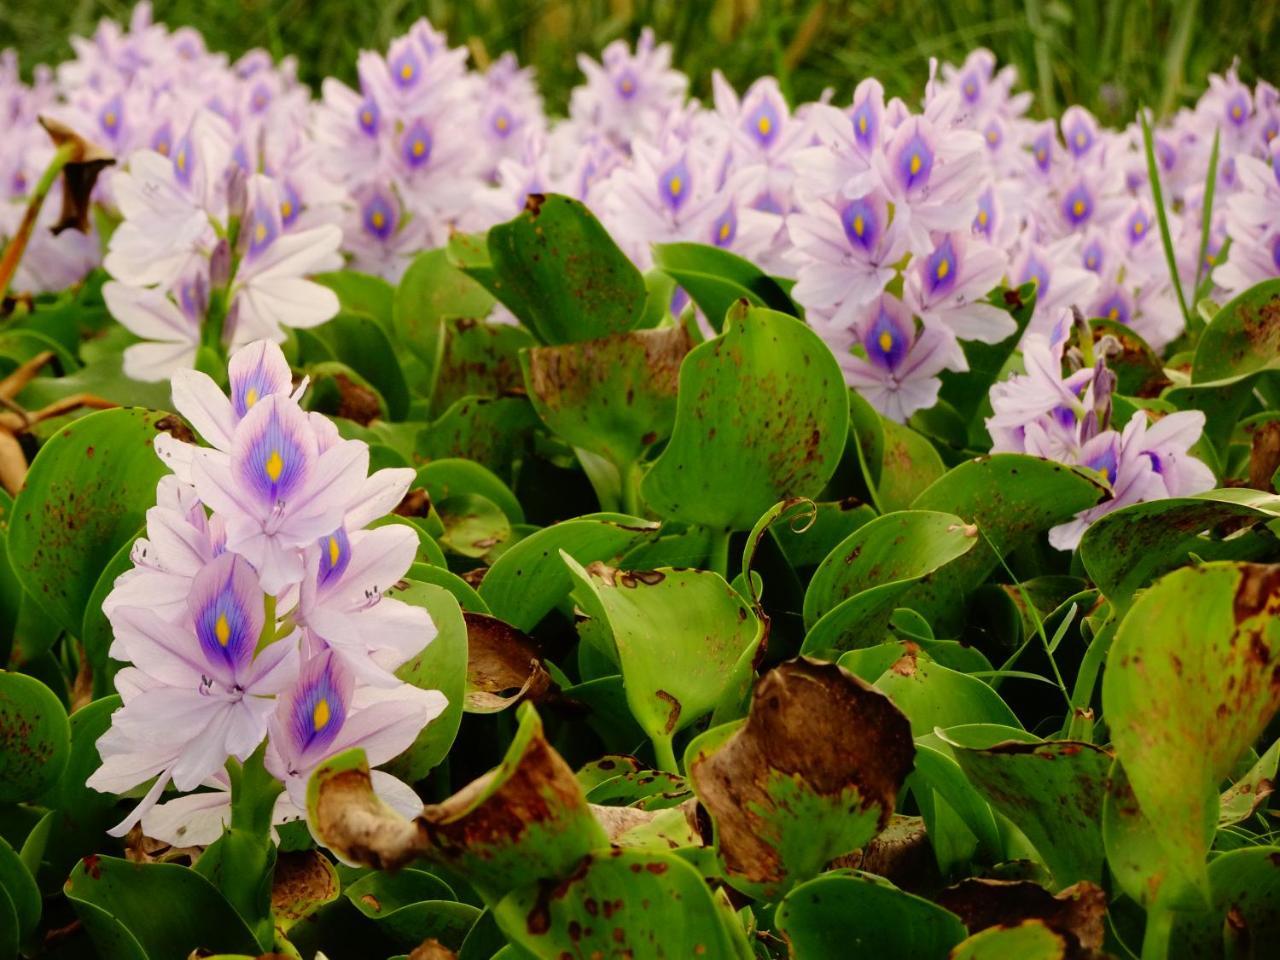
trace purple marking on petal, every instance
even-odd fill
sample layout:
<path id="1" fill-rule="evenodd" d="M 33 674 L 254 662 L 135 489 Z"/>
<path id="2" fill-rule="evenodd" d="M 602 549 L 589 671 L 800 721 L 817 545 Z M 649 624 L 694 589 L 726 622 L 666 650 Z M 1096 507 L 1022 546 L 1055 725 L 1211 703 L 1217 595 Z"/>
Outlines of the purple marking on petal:
<path id="1" fill-rule="evenodd" d="M 1082 262 L 1085 269 L 1097 273 L 1102 273 L 1105 268 L 1106 257 L 1102 244 L 1096 239 L 1092 239 L 1085 247 L 1082 253 Z"/>
<path id="2" fill-rule="evenodd" d="M 626 68 L 619 73 L 615 80 L 615 88 L 619 96 L 625 100 L 631 100 L 639 90 L 639 81 L 633 70 Z"/>
<path id="3" fill-rule="evenodd" d="M 510 136 L 515 127 L 514 119 L 506 106 L 500 106 L 491 114 L 490 124 L 493 131 L 498 137 L 504 139 Z"/>
<path id="4" fill-rule="evenodd" d="M 260 427 L 258 435 L 252 438 L 247 456 L 239 466 L 242 481 L 255 492 L 262 502 L 272 505 L 285 501 L 303 485 L 307 469 L 302 442 L 281 419 L 279 406 L 273 405 L 265 423 Z"/>
<path id="5" fill-rule="evenodd" d="M 250 160 L 248 152 L 243 142 L 236 144 L 232 151 L 231 158 L 232 164 L 246 173 L 253 173 L 253 166 Z"/>
<path id="6" fill-rule="evenodd" d="M 115 94 L 99 111 L 99 122 L 102 129 L 109 138 L 114 138 L 120 131 L 123 121 L 123 101 L 120 94 Z"/>
<path id="7" fill-rule="evenodd" d="M 192 174 L 196 160 L 189 136 L 185 136 L 179 140 L 173 155 L 173 167 L 175 178 L 180 184 L 187 187 L 191 185 Z"/>
<path id="8" fill-rule="evenodd" d="M 980 77 L 976 71 L 969 71 L 964 77 L 961 83 L 961 91 L 965 100 L 970 103 L 976 103 L 979 99 L 982 92 L 982 82 Z"/>
<path id="9" fill-rule="evenodd" d="M 255 259 L 271 246 L 278 234 L 276 214 L 260 199 L 247 218 L 245 226 L 249 240 L 247 257 L 251 260 Z"/>
<path id="10" fill-rule="evenodd" d="M 978 196 L 978 211 L 972 223 L 972 232 L 990 238 L 994 229 L 996 222 L 993 191 L 989 188 Z"/>
<path id="11" fill-rule="evenodd" d="M 1098 315 L 1104 318 L 1127 325 L 1130 320 L 1131 310 L 1127 299 L 1121 291 L 1115 291 L 1098 307 Z"/>
<path id="12" fill-rule="evenodd" d="M 997 119 L 993 119 L 989 121 L 984 129 L 984 139 L 989 149 L 994 150 L 998 149 L 1002 143 L 1004 134 L 1003 128 Z"/>
<path id="13" fill-rule="evenodd" d="M 1050 412 L 1055 421 L 1061 426 L 1065 428 L 1070 428 L 1075 426 L 1076 422 L 1076 414 L 1073 408 L 1065 404 L 1056 407 Z"/>
<path id="14" fill-rule="evenodd" d="M 921 266 L 922 274 L 931 294 L 942 294 L 954 287 L 959 265 L 951 237 L 946 235 L 943 240 L 924 261 Z"/>
<path id="15" fill-rule="evenodd" d="M 278 348 L 268 347 L 261 343 L 240 348 L 230 366 L 230 399 L 237 416 L 243 419 L 256 403 L 269 396 L 287 393 L 291 386 L 291 376 Z M 256 362 L 247 369 L 243 369 L 243 361 L 252 358 L 254 350 L 258 351 Z M 270 364 L 269 359 L 277 362 Z"/>
<path id="16" fill-rule="evenodd" d="M 170 124 L 166 120 L 153 134 L 150 143 L 151 149 L 160 154 L 167 157 L 170 155 L 172 148 L 172 133 Z"/>
<path id="17" fill-rule="evenodd" d="M 686 202 L 691 190 L 690 173 L 685 159 L 683 155 L 677 162 L 661 173 L 659 180 L 660 191 L 663 202 L 674 211 L 679 211 Z"/>
<path id="18" fill-rule="evenodd" d="M 1126 228 L 1129 243 L 1135 245 L 1145 239 L 1150 228 L 1150 219 L 1144 209 L 1138 208 L 1129 216 Z"/>
<path id="19" fill-rule="evenodd" d="M 404 161 L 410 169 L 417 169 L 429 162 L 432 150 L 433 142 L 432 134 L 423 120 L 419 119 L 409 126 L 403 136 L 401 143 L 401 154 Z"/>
<path id="20" fill-rule="evenodd" d="M 206 278 L 203 273 L 197 273 L 194 278 L 181 281 L 177 287 L 177 297 L 180 308 L 185 316 L 192 321 L 199 322 L 204 319 L 208 306 L 208 288 Z"/>
<path id="21" fill-rule="evenodd" d="M 1229 99 L 1226 109 L 1227 118 L 1237 127 L 1242 126 L 1248 121 L 1250 114 L 1250 106 L 1248 96 L 1244 91 L 1239 91 Z"/>
<path id="22" fill-rule="evenodd" d="M 852 201 L 845 206 L 841 214 L 841 222 L 850 244 L 869 253 L 875 249 L 881 232 L 881 213 L 871 197 L 863 197 Z"/>
<path id="23" fill-rule="evenodd" d="M 863 149 L 870 150 L 878 133 L 879 120 L 869 94 L 852 110 L 851 119 L 855 140 Z"/>
<path id="24" fill-rule="evenodd" d="M 1019 285 L 1034 281 L 1036 285 L 1037 299 L 1042 303 L 1046 299 L 1050 288 L 1050 272 L 1044 263 L 1035 256 L 1029 256 L 1018 280 Z"/>
<path id="25" fill-rule="evenodd" d="M 918 132 L 909 138 L 899 155 L 896 167 L 896 171 L 903 188 L 908 191 L 927 185 L 934 160 L 934 153 L 924 138 Z"/>
<path id="26" fill-rule="evenodd" d="M 756 198 L 751 205 L 752 209 L 768 213 L 779 215 L 783 215 L 786 211 L 781 201 L 767 190 Z"/>
<path id="27" fill-rule="evenodd" d="M 1078 226 L 1088 221 L 1093 213 L 1094 203 L 1091 193 L 1086 185 L 1081 180 L 1067 193 L 1062 202 L 1062 212 L 1064 219 L 1074 226 Z"/>
<path id="28" fill-rule="evenodd" d="M 202 653 L 209 663 L 224 666 L 233 675 L 252 660 L 261 626 L 263 597 L 256 576 L 248 562 L 234 554 L 223 554 L 204 567 L 193 579 L 188 604 Z"/>
<path id="29" fill-rule="evenodd" d="M 359 106 L 356 112 L 356 118 L 359 128 L 368 136 L 372 138 L 377 136 L 380 128 L 381 113 L 377 102 L 370 97 L 365 99 Z"/>
<path id="30" fill-rule="evenodd" d="M 398 54 L 394 56 L 388 65 L 393 81 L 400 90 L 409 90 L 416 84 L 422 71 L 421 63 L 411 46 L 406 44 Z"/>
<path id="31" fill-rule="evenodd" d="M 1273 264 L 1278 271 L 1280 271 L 1280 232 L 1272 238 L 1272 254 Z"/>
<path id="32" fill-rule="evenodd" d="M 1263 146 L 1267 148 L 1280 132 L 1280 117 L 1274 114 L 1270 114 L 1260 128 L 1259 133 Z"/>
<path id="33" fill-rule="evenodd" d="M 264 83 L 259 83 L 254 88 L 250 100 L 250 109 L 252 113 L 257 114 L 261 113 L 267 108 L 271 101 L 272 97 L 272 90 Z"/>
<path id="34" fill-rule="evenodd" d="M 319 542 L 320 552 L 320 561 L 317 579 L 317 586 L 322 587 L 341 578 L 350 562 L 351 554 L 350 542 L 344 527 L 340 527 Z"/>
<path id="35" fill-rule="evenodd" d="M 761 146 L 768 147 L 776 140 L 779 128 L 779 115 L 771 101 L 767 99 L 762 99 L 758 107 L 752 112 L 745 124 L 747 132 L 757 140 Z"/>
<path id="36" fill-rule="evenodd" d="M 1036 163 L 1041 172 L 1047 172 L 1050 166 L 1052 141 L 1050 133 L 1046 132 L 1034 139 L 1032 146 L 1032 151 Z"/>
<path id="37" fill-rule="evenodd" d="M 1144 451 L 1144 455 L 1148 457 L 1151 462 L 1152 469 L 1156 474 L 1161 475 L 1164 473 L 1165 466 L 1160 456 L 1155 451 Z"/>
<path id="38" fill-rule="evenodd" d="M 362 211 L 362 223 L 365 230 L 378 239 L 385 241 L 394 233 L 398 222 L 398 217 L 394 203 L 386 194 L 380 191 L 374 191 L 364 205 Z"/>
<path id="39" fill-rule="evenodd" d="M 280 212 L 283 226 L 288 228 L 296 221 L 301 212 L 301 200 L 291 181 L 285 180 L 281 182 Z"/>
<path id="40" fill-rule="evenodd" d="M 1163 170 L 1167 172 L 1172 170 L 1176 164 L 1178 156 L 1177 150 L 1171 142 L 1165 138 L 1157 138 L 1155 145 L 1157 157 Z"/>
<path id="41" fill-rule="evenodd" d="M 1109 444 L 1098 454 L 1086 461 L 1084 465 L 1089 468 L 1104 473 L 1111 484 L 1115 483 L 1118 467 L 1117 453 L 1114 444 Z"/>
<path id="42" fill-rule="evenodd" d="M 1083 119 L 1079 119 L 1069 129 L 1064 131 L 1068 149 L 1077 158 L 1083 156 L 1094 145 L 1094 133 Z"/>
<path id="43" fill-rule="evenodd" d="M 724 212 L 713 221 L 710 239 L 712 245 L 726 247 L 732 244 L 736 236 L 737 226 L 737 219 L 735 206 L 730 205 Z"/>
<path id="44" fill-rule="evenodd" d="M 347 707 L 343 694 L 343 685 L 337 675 L 336 661 L 331 654 L 325 653 L 307 663 L 292 695 L 287 728 L 297 755 L 310 751 L 322 751 L 332 743 L 345 722 Z"/>
<path id="45" fill-rule="evenodd" d="M 883 297 L 877 304 L 875 317 L 863 339 L 863 344 L 868 360 L 875 365 L 890 372 L 896 371 L 906 357 L 911 347 L 913 339 L 913 331 L 904 325 L 903 321 L 886 307 Z"/>

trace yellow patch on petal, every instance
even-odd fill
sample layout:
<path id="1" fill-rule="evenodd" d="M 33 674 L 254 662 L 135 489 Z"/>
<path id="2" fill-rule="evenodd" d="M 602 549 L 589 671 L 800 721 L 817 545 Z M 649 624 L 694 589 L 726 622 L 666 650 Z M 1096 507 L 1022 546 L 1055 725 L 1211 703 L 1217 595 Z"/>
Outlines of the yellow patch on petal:
<path id="1" fill-rule="evenodd" d="M 856 215 L 854 219 L 853 226 L 855 234 L 860 237 L 864 235 L 865 225 L 863 217 L 860 215 Z"/>
<path id="2" fill-rule="evenodd" d="M 762 115 L 759 119 L 757 125 L 759 132 L 762 136 L 767 136 L 772 129 L 769 117 Z"/>
<path id="3" fill-rule="evenodd" d="M 104 124 L 109 129 L 114 129 L 117 123 L 117 115 L 113 112 L 108 112 L 104 117 Z"/>
<path id="4" fill-rule="evenodd" d="M 1120 312 L 1118 307 L 1112 307 L 1108 314 L 1109 319 L 1113 321 L 1117 321 L 1119 317 Z"/>
<path id="5" fill-rule="evenodd" d="M 284 466 L 284 462 L 278 451 L 272 450 L 264 465 L 264 471 L 271 482 L 277 482 L 281 476 Z"/>
<path id="6" fill-rule="evenodd" d="M 669 184 L 669 191 L 673 197 L 679 196 L 683 188 L 683 184 L 682 180 L 679 176 L 671 177 Z"/>
<path id="7" fill-rule="evenodd" d="M 266 225 L 262 223 L 259 223 L 255 226 L 254 237 L 256 243 L 261 243 L 266 239 L 267 233 L 267 229 Z"/>
<path id="8" fill-rule="evenodd" d="M 312 718 L 314 731 L 318 732 L 322 731 L 327 725 L 331 716 L 331 712 L 327 700 L 322 698 L 315 705 Z"/>
<path id="9" fill-rule="evenodd" d="M 985 210 L 980 210 L 977 218 L 980 226 L 986 227 L 988 221 L 988 216 Z"/>
<path id="10" fill-rule="evenodd" d="M 938 280 L 942 280 L 946 278 L 950 271 L 950 261 L 944 258 L 938 264 L 936 270 L 936 276 Z"/>
<path id="11" fill-rule="evenodd" d="M 415 157 L 421 157 L 425 152 L 425 143 L 420 139 L 413 141 L 412 148 L 412 152 Z"/>
<path id="12" fill-rule="evenodd" d="M 728 240 L 731 232 L 731 225 L 726 221 L 720 226 L 719 233 L 719 238 L 722 242 Z"/>
<path id="13" fill-rule="evenodd" d="M 1085 204 L 1083 200 L 1076 200 L 1073 205 L 1072 210 L 1074 215 L 1078 217 L 1083 215 L 1085 208 Z"/>
<path id="14" fill-rule="evenodd" d="M 225 647 L 228 645 L 230 637 L 230 628 L 225 614 L 220 614 L 217 619 L 215 625 L 215 636 L 220 646 Z"/>
<path id="15" fill-rule="evenodd" d="M 336 566 L 340 560 L 341 550 L 339 543 L 336 538 L 331 536 L 329 539 L 329 548 L 330 566 Z"/>
<path id="16" fill-rule="evenodd" d="M 365 109 L 361 114 L 361 121 L 364 126 L 368 126 L 372 124 L 373 118 L 371 111 Z"/>
<path id="17" fill-rule="evenodd" d="M 259 394 L 257 389 L 252 387 L 246 392 L 245 399 L 245 403 L 246 409 L 252 408 L 259 398 Z"/>
<path id="18" fill-rule="evenodd" d="M 286 200 L 281 202 L 281 213 L 283 218 L 287 219 L 292 215 L 293 209 L 292 203 L 290 201 Z"/>
<path id="19" fill-rule="evenodd" d="M 414 71 L 412 65 L 407 63 L 402 66 L 400 73 L 403 80 L 407 81 L 413 77 Z"/>
<path id="20" fill-rule="evenodd" d="M 383 213 L 379 211 L 375 211 L 371 216 L 371 222 L 376 229 L 380 229 L 384 226 L 386 219 Z"/>
<path id="21" fill-rule="evenodd" d="M 878 340 L 878 344 L 881 350 L 887 354 L 891 352 L 893 345 L 893 338 L 890 332 L 885 331 L 880 334 Z"/>
<path id="22" fill-rule="evenodd" d="M 912 154 L 909 164 L 910 173 L 914 175 L 918 174 L 922 165 L 921 157 L 917 154 Z"/>
<path id="23" fill-rule="evenodd" d="M 859 133 L 865 135 L 867 131 L 867 119 L 865 115 L 863 115 L 858 118 L 858 127 Z"/>
<path id="24" fill-rule="evenodd" d="M 1141 236 L 1145 232 L 1146 224 L 1142 221 L 1136 221 L 1133 227 L 1133 230 L 1136 235 Z"/>

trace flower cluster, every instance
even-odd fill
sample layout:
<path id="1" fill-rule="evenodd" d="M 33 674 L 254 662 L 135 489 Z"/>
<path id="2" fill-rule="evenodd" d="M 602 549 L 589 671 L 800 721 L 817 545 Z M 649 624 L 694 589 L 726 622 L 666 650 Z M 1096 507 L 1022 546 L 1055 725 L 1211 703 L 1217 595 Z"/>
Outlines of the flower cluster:
<path id="1" fill-rule="evenodd" d="M 991 392 L 992 416 L 985 421 L 993 440 L 993 451 L 1025 453 L 1097 471 L 1111 487 L 1111 497 L 1049 531 L 1050 544 L 1061 550 L 1075 549 L 1088 525 L 1101 515 L 1135 503 L 1205 492 L 1216 485 L 1212 471 L 1188 450 L 1200 437 L 1206 418 L 1201 411 L 1171 412 L 1152 424 L 1143 410 L 1134 411 L 1121 432 L 1111 427 L 1116 379 L 1101 357 L 1090 368 L 1075 354 L 1065 358 L 1076 369 L 1064 376 L 1064 356 L 1072 324 L 1072 311 L 1064 309 L 1047 334 L 1030 334 L 1022 345 L 1026 371 L 994 386 Z"/>
<path id="2" fill-rule="evenodd" d="M 277 823 L 302 816 L 308 775 L 323 759 L 351 746 L 363 747 L 374 765 L 401 754 L 446 704 L 443 694 L 399 680 L 393 671 L 420 652 L 436 635 L 427 611 L 384 594 L 405 575 L 417 552 L 418 534 L 406 525 L 370 526 L 398 505 L 414 476 L 409 469 L 383 469 L 370 474 L 367 444 L 341 438 L 331 421 L 301 409 L 288 365 L 277 345 L 258 340 L 236 351 L 229 365 L 229 399 L 205 374 L 183 370 L 173 377 L 174 402 L 209 445 L 200 447 L 159 434 L 156 450 L 174 471 L 161 480 L 130 570 L 120 576 L 103 605 L 114 632 L 110 656 L 127 664 L 115 678 L 123 703 L 98 745 L 103 761 L 88 785 L 118 795 L 153 780 L 146 797 L 114 831 L 122 834 L 141 821 L 147 835 L 185 844 L 208 842 L 218 835 L 229 808 L 227 760 L 245 761 L 266 741 L 265 766 L 286 788 L 275 806 Z M 417 802 L 412 790 L 381 773 L 377 782 L 387 801 L 411 810 Z M 170 782 L 180 793 L 212 788 L 156 806 Z"/>

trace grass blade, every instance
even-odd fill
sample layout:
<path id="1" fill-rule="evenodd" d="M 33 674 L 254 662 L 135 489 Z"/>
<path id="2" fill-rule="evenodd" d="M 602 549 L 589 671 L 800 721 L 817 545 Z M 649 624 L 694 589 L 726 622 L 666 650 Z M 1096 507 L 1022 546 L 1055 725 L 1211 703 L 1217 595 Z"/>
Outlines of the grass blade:
<path id="1" fill-rule="evenodd" d="M 1184 320 L 1185 328 L 1191 328 L 1191 319 L 1186 300 L 1178 273 L 1173 244 L 1168 221 L 1154 148 L 1149 111 L 1143 107 L 1139 113 L 1148 172 L 1163 247 L 1171 279 Z"/>

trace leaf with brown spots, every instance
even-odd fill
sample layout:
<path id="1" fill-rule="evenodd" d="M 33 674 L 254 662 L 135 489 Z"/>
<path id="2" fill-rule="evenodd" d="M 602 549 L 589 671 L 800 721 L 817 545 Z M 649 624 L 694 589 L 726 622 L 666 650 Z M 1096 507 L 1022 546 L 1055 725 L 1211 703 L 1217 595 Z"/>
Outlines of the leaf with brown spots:
<path id="1" fill-rule="evenodd" d="M 570 768 L 545 739 L 538 714 L 527 704 L 520 706 L 520 726 L 501 764 L 441 803 L 428 805 L 417 819 L 410 822 L 389 808 L 374 794 L 362 751 L 349 751 L 326 762 L 313 774 L 308 791 L 308 820 L 315 838 L 349 862 L 391 870 L 419 857 L 445 864 L 465 878 L 487 901 L 497 901 L 508 889 L 563 875 L 588 852 L 606 846 L 605 834 L 590 812 L 582 790 Z"/>
<path id="2" fill-rule="evenodd" d="M 468 655 L 466 708 L 469 713 L 495 713 L 508 708 L 525 699 L 538 703 L 554 685 L 531 638 L 500 620 L 486 615 L 468 612 L 463 615 L 467 626 Z"/>
<path id="3" fill-rule="evenodd" d="M 1199 384 L 1246 376 L 1260 371 L 1280 368 L 1280 279 L 1271 279 L 1258 284 L 1243 292 L 1223 306 L 1204 329 L 1198 342 L 1192 368 L 1192 384 Z"/>
<path id="4" fill-rule="evenodd" d="M 283 931 L 298 921 L 338 898 L 341 884 L 333 864 L 317 850 L 280 852 L 277 857 L 272 879 L 271 906 L 276 923 Z"/>
<path id="5" fill-rule="evenodd" d="M 376 871 L 365 874 L 347 885 L 342 894 L 359 912 L 377 924 L 381 932 L 406 950 L 431 937 L 454 949 L 460 948 L 467 932 L 480 915 L 480 910 L 472 904 L 460 902 L 450 885 L 428 872 L 417 869 L 405 869 L 391 873 Z"/>
<path id="6" fill-rule="evenodd" d="M 1103 715 L 1141 811 L 1157 827 L 1156 838 L 1181 880 L 1208 894 L 1206 859 L 1218 814 L 1218 786 L 1234 769 L 1242 753 L 1257 740 L 1280 705 L 1280 565 L 1209 563 L 1167 574 L 1140 595 L 1121 624 L 1110 652 L 1102 689 Z"/>
<path id="7" fill-rule="evenodd" d="M 1280 740 L 1276 740 L 1259 759 L 1220 796 L 1218 823 L 1219 829 L 1244 821 L 1253 815 L 1275 791 L 1275 780 L 1280 762 Z"/>
<path id="8" fill-rule="evenodd" d="M 1029 919 L 1015 925 L 991 927 L 968 938 L 951 951 L 948 960 L 1067 960 L 1069 955 L 1066 939 L 1039 920 Z"/>
<path id="9" fill-rule="evenodd" d="M 726 531 L 751 529 L 758 518 L 781 499 L 818 496 L 836 468 L 845 445 L 848 420 L 847 388 L 831 351 L 816 333 L 797 319 L 769 310 L 740 306 L 731 311 L 723 334 L 692 349 L 681 366 L 675 425 L 669 442 L 644 479 L 641 492 L 649 506 L 662 516 Z"/>
<path id="10" fill-rule="evenodd" d="M 1280 938 L 1280 846 L 1272 845 L 1233 850 L 1217 856 L 1209 866 L 1210 904 L 1208 909 L 1177 914 L 1169 941 L 1169 960 L 1206 960 L 1224 956 L 1236 958 L 1269 956 Z"/>
<path id="11" fill-rule="evenodd" d="M 547 426 L 572 446 L 582 448 L 605 458 L 622 472 L 637 462 L 647 448 L 669 436 L 675 416 L 678 379 L 681 362 L 693 345 L 686 330 L 679 326 L 622 333 L 577 343 L 524 350 L 520 356 L 525 388 L 536 411 Z"/>
<path id="12" fill-rule="evenodd" d="M 996 926 L 1014 926 L 1028 919 L 1038 920 L 1067 940 L 1068 957 L 1081 957 L 1102 949 L 1106 932 L 1107 896 L 1101 888 L 1091 883 L 1081 882 L 1068 887 L 1055 896 L 1037 884 L 1027 881 L 1009 881 L 969 878 L 943 891 L 936 899 L 939 904 L 961 918 L 971 935 Z"/>
<path id="13" fill-rule="evenodd" d="M 22 674 L 0 671 L 0 802 L 33 801 L 57 784 L 68 759 L 70 748 L 70 728 L 65 709 L 52 691 L 38 680 Z"/>
<path id="14" fill-rule="evenodd" d="M 604 654 L 617 660 L 623 678 L 627 702 L 638 723 L 654 742 L 660 765 L 676 773 L 672 745 L 673 735 L 707 714 L 724 700 L 742 700 L 749 688 L 755 654 L 763 635 L 763 623 L 738 593 L 716 572 L 697 570 L 619 571 L 597 563 L 585 569 L 562 551 L 562 557 L 575 581 L 575 599 L 586 615 L 608 627 L 604 642 L 612 645 Z"/>
<path id="15" fill-rule="evenodd" d="M 535 956 L 571 960 L 592 960 L 606 957 L 636 960 L 748 960 L 752 957 L 735 914 L 720 906 L 696 870 L 680 857 L 667 853 L 629 849 L 616 849 L 592 854 L 561 880 L 550 880 L 512 892 L 494 908 L 494 917 L 509 939 Z"/>
<path id="16" fill-rule="evenodd" d="M 909 723 L 887 698 L 837 665 L 802 658 L 783 663 L 758 681 L 747 721 L 714 728 L 691 742 L 685 756 L 690 779 L 714 825 L 717 848 L 729 883 L 751 896 L 775 900 L 796 884 L 816 875 L 830 860 L 863 846 L 889 822 L 899 788 L 912 767 L 914 752 Z"/>

